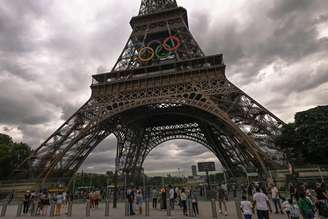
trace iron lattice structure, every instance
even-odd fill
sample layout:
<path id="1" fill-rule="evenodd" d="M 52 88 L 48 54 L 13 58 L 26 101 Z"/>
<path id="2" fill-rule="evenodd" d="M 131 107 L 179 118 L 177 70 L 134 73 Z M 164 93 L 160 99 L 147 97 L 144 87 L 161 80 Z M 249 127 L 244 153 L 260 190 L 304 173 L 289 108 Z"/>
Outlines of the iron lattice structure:
<path id="1" fill-rule="evenodd" d="M 268 167 L 273 167 L 278 164 L 272 160 L 272 153 L 278 151 L 273 141 L 283 123 L 282 121 L 233 84 L 226 77 L 222 55 L 205 56 L 190 32 L 188 24 L 187 12 L 183 7 L 178 7 L 175 0 L 142 0 L 139 15 L 132 18 L 130 23 L 133 31 L 111 72 L 93 75 L 92 94 L 89 100 L 42 144 L 35 151 L 23 164 L 19 165 L 15 171 L 16 176 L 27 177 L 35 177 L 46 183 L 49 178 L 56 177 L 69 178 L 77 171 L 83 162 L 102 140 L 113 132 L 117 138 L 116 170 L 131 176 L 141 168 L 148 154 L 160 144 L 166 141 L 176 139 L 188 139 L 202 144 L 217 156 L 225 169 L 232 175 L 237 168 L 256 169 L 264 170 Z M 24 169 L 27 162 L 31 169 Z"/>

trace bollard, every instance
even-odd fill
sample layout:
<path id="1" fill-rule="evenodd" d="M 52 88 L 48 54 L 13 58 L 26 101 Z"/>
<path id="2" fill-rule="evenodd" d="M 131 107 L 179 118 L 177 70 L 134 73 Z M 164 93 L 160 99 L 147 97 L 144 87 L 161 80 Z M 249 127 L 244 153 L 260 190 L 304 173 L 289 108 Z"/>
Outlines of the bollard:
<path id="1" fill-rule="evenodd" d="M 67 211 L 67 216 L 70 217 L 72 216 L 72 212 L 73 202 L 71 201 L 68 202 Z"/>
<path id="2" fill-rule="evenodd" d="M 55 208 L 55 204 L 53 203 L 51 203 L 50 208 L 49 216 L 52 217 L 54 216 Z"/>
<path id="3" fill-rule="evenodd" d="M 240 201 L 236 200 L 234 200 L 235 205 L 237 214 L 237 219 L 242 219 L 243 218 L 242 213 L 240 207 Z"/>
<path id="4" fill-rule="evenodd" d="M 125 216 L 129 216 L 129 204 L 127 200 L 125 202 Z"/>
<path id="5" fill-rule="evenodd" d="M 145 203 L 145 216 L 149 216 L 149 200 L 150 199 L 146 198 Z"/>
<path id="6" fill-rule="evenodd" d="M 16 217 L 20 217 L 22 213 L 22 211 L 23 203 L 19 203 L 17 207 Z"/>
<path id="7" fill-rule="evenodd" d="M 3 217 L 7 214 L 6 213 L 8 203 L 6 202 L 4 202 L 2 206 L 1 213 L 1 215 L 0 216 Z"/>
<path id="8" fill-rule="evenodd" d="M 108 217 L 109 216 L 110 206 L 110 201 L 107 199 L 105 203 L 105 216 Z"/>
<path id="9" fill-rule="evenodd" d="M 215 199 L 211 199 L 211 203 L 212 215 L 213 218 L 218 218 L 217 214 L 216 203 Z"/>
<path id="10" fill-rule="evenodd" d="M 190 213 L 187 215 L 192 216 L 193 216 L 193 212 L 192 207 L 191 200 L 189 197 L 187 200 L 188 213 Z"/>
<path id="11" fill-rule="evenodd" d="M 167 208 L 167 216 L 171 216 L 171 212 L 170 199 L 167 199 L 167 204 L 166 202 Z"/>
<path id="12" fill-rule="evenodd" d="M 89 217 L 90 215 L 90 200 L 87 200 L 86 205 L 86 217 Z"/>

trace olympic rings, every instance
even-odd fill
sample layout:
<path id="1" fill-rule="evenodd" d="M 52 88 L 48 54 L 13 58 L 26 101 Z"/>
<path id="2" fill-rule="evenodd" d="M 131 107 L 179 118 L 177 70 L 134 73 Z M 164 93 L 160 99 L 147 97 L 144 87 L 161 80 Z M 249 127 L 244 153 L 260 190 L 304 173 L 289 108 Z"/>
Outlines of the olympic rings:
<path id="1" fill-rule="evenodd" d="M 158 40 L 153 40 L 149 42 L 147 46 L 150 47 L 154 48 L 152 46 L 154 43 L 156 46 L 155 47 L 155 48 L 159 46 L 158 45 L 161 45 L 162 43 Z M 157 45 L 155 44 L 159 44 Z"/>
<path id="2" fill-rule="evenodd" d="M 164 40 L 163 45 L 164 49 L 171 52 L 172 51 L 174 51 L 180 47 L 181 43 L 179 38 L 175 36 L 170 36 L 168 37 Z M 167 43 L 169 42 L 174 43 L 173 47 L 169 47 L 171 46 Z"/>
<path id="3" fill-rule="evenodd" d="M 158 40 L 153 40 L 149 42 L 145 47 L 143 43 L 136 43 L 136 44 L 135 48 L 138 53 L 138 57 L 140 61 L 144 62 L 148 62 L 154 58 L 155 56 L 159 59 L 166 59 L 170 56 L 171 56 L 173 51 L 177 50 L 180 47 L 181 43 L 180 39 L 177 37 L 172 35 L 168 37 L 162 42 Z"/>
<path id="4" fill-rule="evenodd" d="M 139 59 L 143 62 L 147 62 L 151 60 L 151 58 L 152 60 L 155 54 L 154 49 L 150 47 L 143 47 L 139 52 Z"/>
<path id="5" fill-rule="evenodd" d="M 164 59 L 168 58 L 171 54 L 171 52 L 169 51 L 164 50 L 163 46 L 161 45 L 160 45 L 156 48 L 155 52 L 156 56 L 160 59 Z"/>

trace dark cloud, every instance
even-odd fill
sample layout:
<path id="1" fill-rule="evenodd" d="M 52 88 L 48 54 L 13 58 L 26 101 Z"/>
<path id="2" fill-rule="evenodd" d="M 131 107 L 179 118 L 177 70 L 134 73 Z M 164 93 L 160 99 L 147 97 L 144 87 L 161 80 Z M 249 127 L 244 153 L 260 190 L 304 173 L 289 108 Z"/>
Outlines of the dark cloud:
<path id="1" fill-rule="evenodd" d="M 312 55 L 321 51 L 327 51 L 328 45 L 326 41 L 318 39 L 318 33 L 316 25 L 316 20 L 318 16 L 318 12 L 322 11 L 322 7 L 327 8 L 328 4 L 326 1 L 316 1 L 278 0 L 280 1 L 273 1 L 272 9 L 267 2 L 263 3 L 256 2 L 252 3 L 247 2 L 248 6 L 244 8 L 247 14 L 252 14 L 252 16 L 247 18 L 247 23 L 238 20 L 231 17 L 223 22 L 221 20 L 211 20 L 209 13 L 202 11 L 201 20 L 210 21 L 212 22 L 194 22 L 192 28 L 200 40 L 202 46 L 208 54 L 222 52 L 228 65 L 228 76 L 238 74 L 239 84 L 245 85 L 251 82 L 260 70 L 278 60 L 283 60 L 290 64 L 292 64 L 307 56 Z M 196 12 L 191 16 L 199 16 Z"/>
<path id="2" fill-rule="evenodd" d="M 305 91 L 319 87 L 319 86 L 328 82 L 328 63 L 324 63 L 316 68 L 309 72 L 301 72 L 301 68 L 300 72 L 295 75 L 298 78 L 293 78 L 293 79 L 284 83 L 278 85 L 273 88 L 276 90 L 278 90 L 282 92 L 284 91 L 289 94 L 291 90 L 293 93 L 297 93 Z"/>

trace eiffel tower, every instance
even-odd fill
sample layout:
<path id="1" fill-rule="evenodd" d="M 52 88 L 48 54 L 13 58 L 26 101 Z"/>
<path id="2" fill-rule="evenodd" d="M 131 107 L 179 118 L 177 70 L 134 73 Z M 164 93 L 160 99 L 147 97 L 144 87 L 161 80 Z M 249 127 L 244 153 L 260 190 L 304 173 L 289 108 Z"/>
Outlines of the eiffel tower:
<path id="1" fill-rule="evenodd" d="M 225 67 L 222 54 L 207 56 L 203 52 L 189 30 L 187 11 L 182 7 L 178 7 L 176 0 L 142 0 L 139 14 L 131 19 L 132 32 L 116 63 L 110 72 L 92 75 L 91 98 L 35 150 L 33 154 L 13 171 L 17 178 L 37 178 L 42 185 L 54 178 L 71 178 L 85 160 L 101 141 L 111 134 L 117 137 L 116 172 L 132 176 L 141 169 L 145 160 L 151 151 L 163 142 L 176 139 L 185 139 L 199 143 L 215 154 L 229 175 L 233 175 L 240 169 L 256 169 L 265 173 L 267 169 L 276 167 L 279 163 L 273 160 L 272 153 L 278 151 L 279 147 L 274 144 L 274 139 L 284 123 L 277 117 L 228 80 L 225 74 Z"/>

